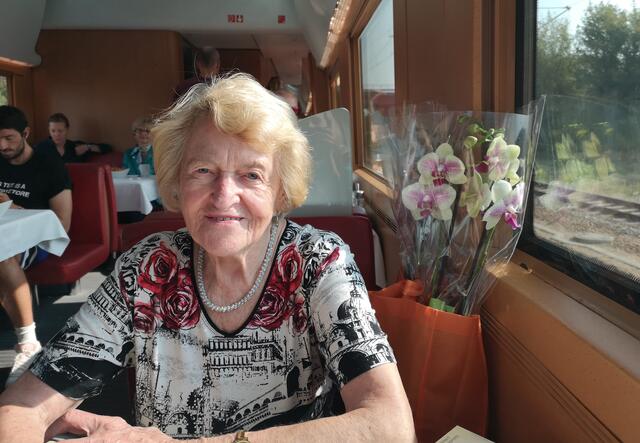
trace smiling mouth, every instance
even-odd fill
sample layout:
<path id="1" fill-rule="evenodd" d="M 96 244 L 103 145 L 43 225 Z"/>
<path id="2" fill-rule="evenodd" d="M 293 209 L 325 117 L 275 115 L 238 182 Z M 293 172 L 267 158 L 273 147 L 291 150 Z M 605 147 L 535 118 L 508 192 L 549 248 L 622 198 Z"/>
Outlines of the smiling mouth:
<path id="1" fill-rule="evenodd" d="M 213 221 L 219 222 L 228 221 L 240 221 L 244 218 L 242 217 L 222 217 L 208 216 L 207 218 Z"/>

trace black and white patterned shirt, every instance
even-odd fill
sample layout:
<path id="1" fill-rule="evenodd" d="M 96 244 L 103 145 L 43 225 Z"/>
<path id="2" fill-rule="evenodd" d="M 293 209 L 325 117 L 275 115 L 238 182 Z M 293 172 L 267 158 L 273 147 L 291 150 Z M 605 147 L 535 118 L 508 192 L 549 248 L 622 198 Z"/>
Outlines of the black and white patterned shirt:
<path id="1" fill-rule="evenodd" d="M 31 369 L 37 377 L 66 396 L 77 399 L 95 395 L 126 366 L 135 367 L 136 387 L 135 407 L 137 424 L 144 426 L 155 426 L 175 438 L 189 438 L 227 433 L 241 429 L 252 430 L 305 421 L 328 415 L 341 387 L 359 375 L 378 365 L 395 361 L 385 335 L 381 330 L 370 305 L 363 279 L 347 246 L 334 234 L 307 226 L 302 227 L 289 221 L 279 243 L 277 253 L 260 300 L 244 325 L 235 333 L 226 333 L 216 328 L 207 315 L 197 293 L 193 271 L 193 240 L 186 230 L 151 235 L 120 257 L 112 274 L 45 348 Z"/>

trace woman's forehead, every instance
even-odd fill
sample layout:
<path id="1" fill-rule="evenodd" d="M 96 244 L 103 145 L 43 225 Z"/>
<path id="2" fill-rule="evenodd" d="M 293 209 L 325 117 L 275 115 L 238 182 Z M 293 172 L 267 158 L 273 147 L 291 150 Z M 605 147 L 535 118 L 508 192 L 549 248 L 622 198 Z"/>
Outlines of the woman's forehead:
<path id="1" fill-rule="evenodd" d="M 269 152 L 261 152 L 237 136 L 226 134 L 218 130 L 213 123 L 201 120 L 198 124 L 194 125 L 192 134 L 185 146 L 184 159 L 187 162 L 201 161 L 216 162 L 227 162 L 231 160 L 238 162 L 251 164 L 254 163 L 266 166 L 270 165 L 273 161 L 273 155 Z"/>

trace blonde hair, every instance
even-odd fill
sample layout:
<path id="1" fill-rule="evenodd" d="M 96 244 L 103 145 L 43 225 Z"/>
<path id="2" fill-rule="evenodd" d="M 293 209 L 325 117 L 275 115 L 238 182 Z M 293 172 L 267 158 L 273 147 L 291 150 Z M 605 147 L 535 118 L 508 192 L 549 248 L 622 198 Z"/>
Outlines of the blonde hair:
<path id="1" fill-rule="evenodd" d="M 153 119 L 149 117 L 143 116 L 144 117 L 139 117 L 134 120 L 131 126 L 132 131 L 134 131 L 139 128 L 145 129 L 149 129 L 150 130 L 153 126 Z"/>
<path id="2" fill-rule="evenodd" d="M 154 146 L 154 163 L 160 196 L 166 209 L 176 211 L 180 209 L 178 191 L 180 167 L 184 150 L 196 121 L 202 117 L 209 118 L 219 131 L 239 138 L 257 151 L 274 155 L 275 174 L 280 177 L 284 192 L 284 196 L 275 211 L 285 213 L 303 204 L 308 193 L 311 171 L 311 159 L 309 143 L 298 127 L 296 118 L 289 106 L 279 98 L 261 86 L 257 81 L 247 74 L 234 74 L 229 76 L 214 78 L 210 84 L 204 83 L 196 84 L 181 98 L 158 118 L 152 131 Z"/>

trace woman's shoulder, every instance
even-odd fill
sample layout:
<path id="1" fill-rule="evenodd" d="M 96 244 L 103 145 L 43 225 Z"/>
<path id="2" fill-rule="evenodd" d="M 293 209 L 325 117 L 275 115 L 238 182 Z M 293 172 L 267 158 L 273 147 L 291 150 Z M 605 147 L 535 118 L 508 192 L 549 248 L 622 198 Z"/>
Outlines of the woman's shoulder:
<path id="1" fill-rule="evenodd" d="M 187 262 L 191 260 L 193 245 L 192 239 L 186 228 L 175 231 L 167 231 L 152 233 L 141 240 L 122 255 L 121 259 L 123 263 L 139 263 L 143 262 L 152 256 L 160 254 L 167 257 L 168 263 L 177 264 L 180 262 Z"/>
<path id="2" fill-rule="evenodd" d="M 318 265 L 323 269 L 331 263 L 336 262 L 343 262 L 349 255 L 349 248 L 339 236 L 333 232 L 318 229 L 309 224 L 305 225 L 301 225 L 288 219 L 287 227 L 283 235 L 284 245 L 283 254 L 286 256 L 293 248 L 297 252 L 304 263 L 311 265 Z"/>
<path id="3" fill-rule="evenodd" d="M 291 220 L 288 220 L 287 229 L 291 238 L 298 243 L 308 243 L 320 245 L 326 245 L 343 246 L 345 243 L 335 232 L 318 229 L 309 224 L 301 225 Z"/>

